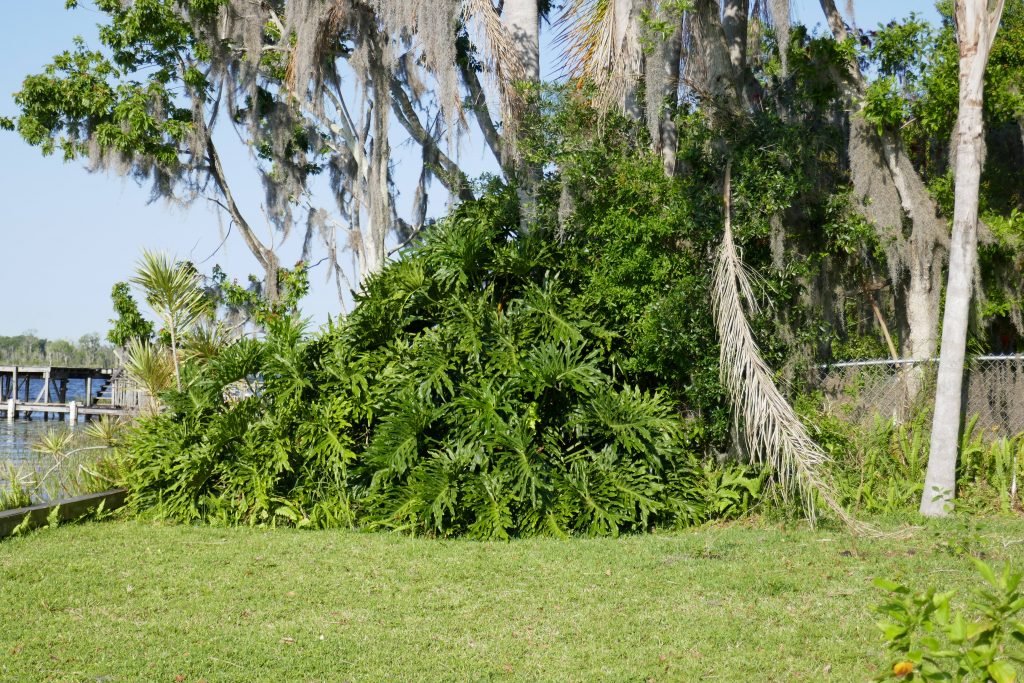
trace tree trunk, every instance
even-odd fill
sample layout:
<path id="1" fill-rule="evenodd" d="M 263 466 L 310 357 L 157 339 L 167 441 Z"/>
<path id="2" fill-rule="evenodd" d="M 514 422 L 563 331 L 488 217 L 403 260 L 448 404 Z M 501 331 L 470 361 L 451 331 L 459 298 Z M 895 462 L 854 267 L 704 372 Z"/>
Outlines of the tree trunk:
<path id="1" fill-rule="evenodd" d="M 979 190 L 983 150 L 983 108 L 984 73 L 1003 6 L 1003 0 L 997 0 L 994 12 L 988 13 L 986 0 L 958 0 L 954 9 L 959 46 L 959 85 L 958 138 L 956 142 L 954 218 L 935 405 L 928 465 L 920 512 L 927 516 L 945 516 L 950 509 L 955 495 L 955 481 L 966 343 L 976 255 Z"/>
<path id="2" fill-rule="evenodd" d="M 768 0 L 768 7 L 771 21 L 774 26 L 777 41 L 781 67 L 781 74 L 784 78 L 789 75 L 788 60 L 788 50 L 790 42 L 791 26 L 791 10 L 789 0 Z"/>
<path id="3" fill-rule="evenodd" d="M 640 19 L 641 3 L 636 0 L 614 0 L 610 10 L 613 14 L 612 23 L 613 27 L 612 42 L 614 59 L 624 66 L 624 80 L 622 84 L 621 101 L 616 103 L 624 114 L 635 120 L 640 120 L 643 114 L 642 107 L 643 103 L 638 99 L 638 84 L 644 68 L 640 36 Z M 655 46 L 654 51 L 659 50 Z"/>
<path id="4" fill-rule="evenodd" d="M 735 111 L 739 102 L 735 71 L 721 21 L 721 9 L 717 0 L 696 0 L 694 8 L 690 13 L 691 22 L 690 26 L 692 51 L 691 58 L 697 55 L 704 73 L 703 96 L 709 99 L 713 108 L 720 108 L 730 111 Z"/>
<path id="5" fill-rule="evenodd" d="M 172 323 L 168 326 L 171 340 L 171 348 L 172 360 L 175 377 L 175 382 L 176 390 L 180 392 L 181 388 L 180 366 L 178 352 L 176 325 Z"/>
<path id="6" fill-rule="evenodd" d="M 850 117 L 848 156 L 855 195 L 866 200 L 856 202 L 858 209 L 874 226 L 887 251 L 896 312 L 900 325 L 900 344 L 903 357 L 928 360 L 935 353 L 941 285 L 941 269 L 948 242 L 947 222 L 942 218 L 920 175 L 901 148 L 898 133 L 891 131 L 878 132 L 856 110 Z M 914 405 L 924 384 L 924 367 L 906 366 L 903 372 L 906 408 Z M 835 39 L 840 42 L 848 38 L 847 27 L 833 0 L 821 0 L 821 5 Z M 851 80 L 848 96 L 862 108 L 866 84 L 855 60 L 849 65 Z M 904 236 L 904 224 L 907 218 L 911 224 L 910 236 Z"/>
<path id="7" fill-rule="evenodd" d="M 922 360 L 931 359 L 936 349 L 941 283 L 941 257 L 934 248 L 912 256 L 909 265 L 909 281 L 906 291 L 906 315 L 909 331 L 904 347 L 904 355 L 909 358 Z M 911 251 L 918 249 L 911 240 Z"/>
<path id="8" fill-rule="evenodd" d="M 539 39 L 540 29 L 538 7 L 538 0 L 505 0 L 502 12 L 501 18 L 519 52 L 518 56 L 523 66 L 527 79 L 533 82 L 538 82 L 540 77 L 539 64 Z"/>
<path id="9" fill-rule="evenodd" d="M 676 27 L 667 40 L 658 42 L 647 56 L 645 72 L 646 88 L 646 115 L 653 151 L 661 157 L 665 174 L 671 176 L 675 174 L 678 143 L 677 133 L 674 116 L 678 98 L 682 44 L 682 17 L 675 17 Z M 670 18 L 659 3 L 657 19 L 664 20 Z"/>
<path id="10" fill-rule="evenodd" d="M 532 83 L 538 83 L 540 78 L 539 59 L 539 42 L 540 28 L 538 6 L 538 0 L 505 0 L 502 11 L 501 19 L 516 46 L 526 79 Z M 518 182 L 516 190 L 520 207 L 520 235 L 526 235 L 537 215 L 536 189 L 542 177 L 542 169 L 536 166 L 519 160 L 514 167 L 507 153 L 506 158 L 502 159 L 502 164 L 514 170 Z M 514 154 L 510 157 L 518 159 L 518 155 Z"/>
<path id="11" fill-rule="evenodd" d="M 749 8 L 749 0 L 725 0 L 723 11 L 722 25 L 731 62 L 734 69 L 739 70 L 745 66 L 746 61 L 747 32 Z"/>

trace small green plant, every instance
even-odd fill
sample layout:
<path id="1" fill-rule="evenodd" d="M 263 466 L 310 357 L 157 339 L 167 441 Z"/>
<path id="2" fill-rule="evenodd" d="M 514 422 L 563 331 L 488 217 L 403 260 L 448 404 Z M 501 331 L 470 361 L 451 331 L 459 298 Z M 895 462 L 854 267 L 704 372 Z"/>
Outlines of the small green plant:
<path id="1" fill-rule="evenodd" d="M 31 493 L 37 484 L 34 473 L 24 471 L 10 463 L 6 463 L 3 473 L 0 478 L 6 480 L 6 484 L 0 487 L 0 511 L 8 510 L 26 507 L 32 504 L 32 498 Z"/>
<path id="2" fill-rule="evenodd" d="M 967 603 L 965 610 L 955 610 L 951 605 L 955 592 L 939 592 L 933 586 L 922 592 L 914 592 L 905 585 L 885 579 L 875 579 L 875 585 L 890 593 L 888 599 L 875 609 L 885 619 L 877 625 L 884 635 L 890 659 L 887 669 L 875 680 L 966 681 L 990 681 L 1008 683 L 1018 680 L 1019 667 L 1024 661 L 1024 624 L 1020 619 L 1024 598 L 1019 586 L 1024 574 L 1011 570 L 1008 563 L 999 574 L 981 560 L 973 560 L 984 582 Z"/>
<path id="3" fill-rule="evenodd" d="M 124 479 L 124 462 L 116 447 L 120 443 L 125 423 L 105 418 L 79 430 L 50 428 L 32 445 L 33 457 L 19 468 L 9 464 L 0 476 L 0 510 L 15 509 L 40 503 L 84 494 L 101 492 L 118 486 Z"/>
<path id="4" fill-rule="evenodd" d="M 961 445 L 957 476 L 959 485 L 964 491 L 961 507 L 966 506 L 973 511 L 977 509 L 994 508 L 1006 514 L 1018 508 L 1017 493 L 1017 483 L 1021 465 L 1020 455 L 1024 449 L 1024 435 L 1019 434 L 1011 438 L 1000 438 L 986 444 L 983 434 L 976 434 L 975 430 L 977 419 L 977 415 L 965 425 Z"/>

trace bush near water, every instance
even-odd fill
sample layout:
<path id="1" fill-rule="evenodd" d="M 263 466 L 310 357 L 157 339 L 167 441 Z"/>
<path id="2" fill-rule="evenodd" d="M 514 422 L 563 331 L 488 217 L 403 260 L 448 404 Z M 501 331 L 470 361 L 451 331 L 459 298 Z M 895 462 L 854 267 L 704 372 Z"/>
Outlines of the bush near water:
<path id="1" fill-rule="evenodd" d="M 235 340 L 209 360 L 185 365 L 183 389 L 164 392 L 165 411 L 139 420 L 126 441 L 131 463 L 129 482 L 139 509 L 184 520 L 389 528 L 431 534 L 499 538 L 524 535 L 607 534 L 687 525 L 746 513 L 761 491 L 762 477 L 740 465 L 713 466 L 703 456 L 721 431 L 721 399 L 713 379 L 715 349 L 692 324 L 709 329 L 704 260 L 710 234 L 686 215 L 687 199 L 650 158 L 623 157 L 618 170 L 604 181 L 600 202 L 588 203 L 590 229 L 578 228 L 572 240 L 557 240 L 553 223 L 520 235 L 514 192 L 498 184 L 427 231 L 415 249 L 368 281 L 352 314 L 309 339 L 296 316 L 267 316 L 265 338 Z M 672 383 L 651 346 L 667 341 L 655 326 L 669 324 L 677 351 Z M 703 408 L 707 417 L 680 415 L 679 398 Z M 226 389 L 239 382 L 254 382 L 240 399 Z M 623 230 L 622 211 L 629 211 L 631 230 Z"/>

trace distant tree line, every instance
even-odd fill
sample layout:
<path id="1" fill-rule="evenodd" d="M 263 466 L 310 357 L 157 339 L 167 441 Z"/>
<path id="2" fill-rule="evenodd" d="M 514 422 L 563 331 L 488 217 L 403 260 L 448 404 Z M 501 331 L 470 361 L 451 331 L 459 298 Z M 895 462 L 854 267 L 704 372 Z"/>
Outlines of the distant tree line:
<path id="1" fill-rule="evenodd" d="M 98 334 L 85 334 L 76 342 L 63 339 L 51 340 L 38 337 L 31 333 L 14 336 L 0 336 L 0 363 L 14 365 L 94 366 L 99 367 L 112 367 L 117 363 L 113 348 L 102 342 Z"/>

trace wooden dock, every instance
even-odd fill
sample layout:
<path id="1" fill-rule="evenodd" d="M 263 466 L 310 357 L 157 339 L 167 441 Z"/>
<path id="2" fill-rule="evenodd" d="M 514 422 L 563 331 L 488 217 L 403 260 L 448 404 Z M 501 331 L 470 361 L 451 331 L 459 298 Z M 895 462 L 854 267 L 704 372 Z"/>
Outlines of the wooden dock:
<path id="1" fill-rule="evenodd" d="M 81 415 L 85 420 L 102 415 L 118 416 L 136 412 L 137 406 L 137 392 L 126 389 L 122 370 L 116 369 L 77 367 L 32 366 L 0 366 L 0 411 L 6 414 L 7 419 L 14 419 L 20 415 L 30 419 L 40 413 L 45 421 L 52 415 L 61 420 L 66 418 L 75 423 Z M 84 386 L 84 401 L 68 400 L 68 386 L 70 381 L 81 381 Z"/>

